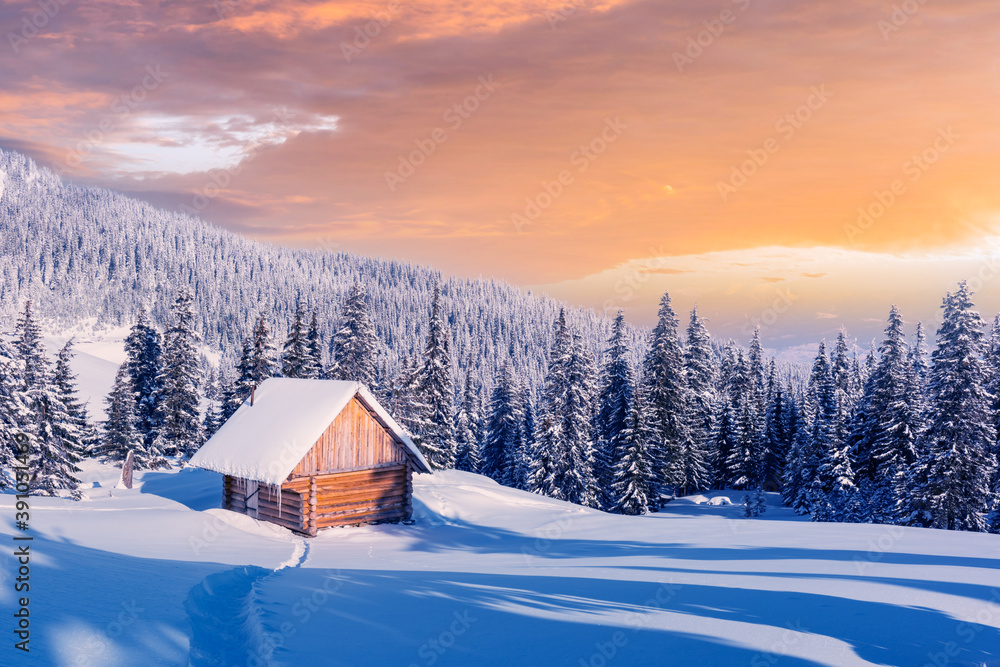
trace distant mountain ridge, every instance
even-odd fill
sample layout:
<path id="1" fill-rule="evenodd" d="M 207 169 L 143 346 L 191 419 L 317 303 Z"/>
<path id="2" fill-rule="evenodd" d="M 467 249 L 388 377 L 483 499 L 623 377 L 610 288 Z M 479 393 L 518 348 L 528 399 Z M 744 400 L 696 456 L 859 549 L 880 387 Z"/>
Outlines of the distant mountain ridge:
<path id="1" fill-rule="evenodd" d="M 39 315 L 68 327 L 88 317 L 108 325 L 129 325 L 140 307 L 147 307 L 155 321 L 164 323 L 169 302 L 178 288 L 189 287 L 196 299 L 200 331 L 209 347 L 221 350 L 228 365 L 259 312 L 267 314 L 279 349 L 298 298 L 318 309 L 325 336 L 332 334 L 347 287 L 355 281 L 364 283 L 389 372 L 397 371 L 405 358 L 419 355 L 424 342 L 434 284 L 441 283 L 452 334 L 452 354 L 458 386 L 467 371 L 488 386 L 494 373 L 509 357 L 521 378 L 538 388 L 546 370 L 546 356 L 560 304 L 549 298 L 530 295 L 503 281 L 446 277 L 433 268 L 340 252 L 287 248 L 253 241 L 184 214 L 166 211 L 112 190 L 64 184 L 57 175 L 17 152 L 0 151 L 0 317 L 10 325 L 23 301 L 31 298 Z M 567 308 L 568 320 L 599 357 L 610 331 L 610 319 L 585 309 Z M 631 344 L 637 355 L 645 332 L 630 328 Z"/>

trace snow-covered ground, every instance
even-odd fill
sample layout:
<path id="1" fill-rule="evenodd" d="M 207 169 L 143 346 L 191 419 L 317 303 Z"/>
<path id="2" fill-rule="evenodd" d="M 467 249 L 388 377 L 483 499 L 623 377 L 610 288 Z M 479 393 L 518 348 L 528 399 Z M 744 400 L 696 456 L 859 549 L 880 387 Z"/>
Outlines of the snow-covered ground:
<path id="1" fill-rule="evenodd" d="M 763 519 L 744 520 L 738 491 L 678 499 L 660 514 L 641 517 L 613 516 L 502 487 L 483 477 L 455 471 L 415 477 L 416 524 L 329 529 L 311 540 L 218 508 L 222 483 L 216 474 L 191 468 L 141 473 L 133 490 L 116 489 L 118 470 L 88 461 L 86 500 L 31 499 L 31 656 L 13 650 L 11 613 L 7 611 L 0 664 L 65 665 L 571 665 L 963 665 L 1000 664 L 1000 537 L 880 526 L 809 523 L 779 507 L 774 496 Z M 13 548 L 5 548 L 0 598 L 4 610 L 15 609 Z M 0 531 L 11 545 L 14 497 L 0 495 Z M 733 505 L 708 502 L 727 495 Z"/>

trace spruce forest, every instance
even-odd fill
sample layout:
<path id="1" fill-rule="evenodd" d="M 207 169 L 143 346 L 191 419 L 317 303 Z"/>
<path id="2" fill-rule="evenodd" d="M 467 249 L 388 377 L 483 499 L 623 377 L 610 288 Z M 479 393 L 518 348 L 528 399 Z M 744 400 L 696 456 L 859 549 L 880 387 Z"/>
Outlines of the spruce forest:
<path id="1" fill-rule="evenodd" d="M 4 253 L 0 263 L 1 308 L 13 324 L 0 349 L 0 424 L 5 472 L 13 467 L 15 433 L 29 437 L 36 493 L 77 496 L 75 472 L 84 456 L 122 462 L 130 450 L 141 470 L 182 465 L 245 400 L 254 386 L 272 376 L 362 381 L 407 429 L 433 467 L 482 473 L 500 484 L 619 514 L 654 513 L 673 498 L 711 489 L 737 489 L 749 518 L 765 512 L 764 492 L 780 492 L 783 503 L 815 521 L 892 524 L 999 533 L 1000 316 L 986 325 L 965 282 L 943 297 L 941 322 L 930 341 L 919 323 L 908 337 L 901 312 L 890 307 L 882 339 L 872 350 L 857 350 L 843 330 L 835 341 L 822 341 L 811 367 L 801 369 L 766 356 L 758 331 L 745 347 L 732 340 L 713 340 L 697 309 L 680 315 L 664 294 L 653 330 L 631 328 L 621 312 L 613 320 L 530 295 L 499 282 L 447 279 L 429 269 L 322 250 L 290 250 L 255 243 L 184 216 L 165 213 L 112 192 L 69 186 L 15 153 L 0 153 Z M 95 425 L 77 397 L 70 342 L 51 360 L 42 343 L 41 321 L 67 327 L 86 318 L 131 329 L 125 341 L 126 358 L 105 401 L 106 419 Z"/>

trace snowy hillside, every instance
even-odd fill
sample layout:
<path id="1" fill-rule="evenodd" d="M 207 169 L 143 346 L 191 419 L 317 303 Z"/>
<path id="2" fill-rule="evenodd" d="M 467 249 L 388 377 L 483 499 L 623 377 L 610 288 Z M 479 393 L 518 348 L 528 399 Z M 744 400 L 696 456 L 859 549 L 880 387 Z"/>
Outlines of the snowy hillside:
<path id="1" fill-rule="evenodd" d="M 251 240 L 186 215 L 162 210 L 113 191 L 65 185 L 55 174 L 16 152 L 0 151 L 0 302 L 0 323 L 9 329 L 24 300 L 33 299 L 37 313 L 52 331 L 73 329 L 85 320 L 112 328 L 132 325 L 140 306 L 149 309 L 155 323 L 162 324 L 178 288 L 187 287 L 194 294 L 197 326 L 208 347 L 226 353 L 230 366 L 259 314 L 264 313 L 280 340 L 287 330 L 298 297 L 318 311 L 322 333 L 327 339 L 336 327 L 345 293 L 355 280 L 366 285 L 372 316 L 382 348 L 379 362 L 392 377 L 405 359 L 422 350 L 433 288 L 441 282 L 453 340 L 452 357 L 456 366 L 490 387 L 495 371 L 509 358 L 520 375 L 536 387 L 543 377 L 552 326 L 561 305 L 552 299 L 528 294 L 509 284 L 492 280 L 449 278 L 428 267 L 334 251 L 339 245 L 329 238 L 314 249 L 283 248 Z M 571 309 L 566 315 L 594 353 L 602 349 L 610 329 L 610 320 L 585 309 Z M 644 333 L 628 327 L 630 343 L 637 350 Z"/>
<path id="2" fill-rule="evenodd" d="M 142 473 L 134 490 L 114 489 L 116 470 L 88 463 L 86 500 L 33 499 L 31 665 L 568 665 L 979 665 L 1000 661 L 1000 587 L 997 536 L 882 526 L 809 523 L 772 504 L 763 520 L 741 520 L 739 505 L 710 504 L 704 495 L 677 500 L 662 514 L 640 517 L 613 516 L 499 486 L 484 477 L 455 471 L 415 477 L 416 524 L 332 529 L 311 540 L 218 508 L 222 482 L 216 474 L 193 469 Z M 0 664 L 23 664 L 7 640 L 0 651 Z M 13 497 L 0 495 L 3 517 L 13 517 Z M 4 608 L 13 607 L 12 585 L 1 586 Z M 12 555 L 5 550 L 3 572 L 14 572 Z M 0 532 L 16 532 L 5 520 Z"/>

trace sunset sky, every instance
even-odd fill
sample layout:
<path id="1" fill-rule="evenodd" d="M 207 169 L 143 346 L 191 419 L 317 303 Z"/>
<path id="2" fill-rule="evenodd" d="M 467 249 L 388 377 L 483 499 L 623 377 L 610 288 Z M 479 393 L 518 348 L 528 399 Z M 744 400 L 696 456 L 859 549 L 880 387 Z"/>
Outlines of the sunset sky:
<path id="1" fill-rule="evenodd" d="M 193 210 L 209 221 L 262 240 L 390 257 L 431 264 L 450 274 L 496 277 L 582 305 L 625 313 L 636 325 L 652 324 L 659 295 L 669 289 L 680 311 L 698 304 L 716 335 L 743 338 L 759 323 L 770 348 L 786 347 L 833 336 L 842 325 L 866 347 L 895 302 L 909 323 L 936 318 L 941 297 L 962 278 L 971 278 L 985 316 L 1000 311 L 1000 263 L 994 264 L 1000 218 L 1000 5 L 989 0 L 937 2 L 695 1 L 327 2 L 93 2 L 89 0 L 37 0 L 0 3 L 0 146 L 24 152 L 76 182 L 112 187 L 173 210 Z"/>

